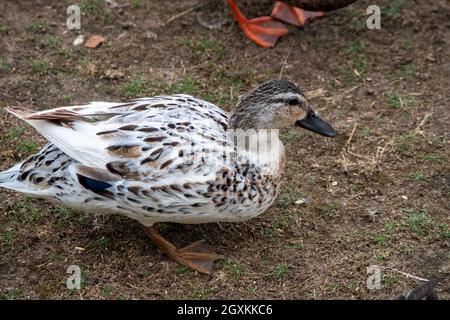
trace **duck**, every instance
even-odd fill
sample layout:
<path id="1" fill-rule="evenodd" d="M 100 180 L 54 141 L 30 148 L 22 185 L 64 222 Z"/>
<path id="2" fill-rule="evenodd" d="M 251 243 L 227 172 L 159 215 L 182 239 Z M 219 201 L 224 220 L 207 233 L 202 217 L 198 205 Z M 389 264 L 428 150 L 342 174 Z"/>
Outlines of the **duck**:
<path id="1" fill-rule="evenodd" d="M 336 132 L 329 123 L 323 120 L 308 102 L 303 92 L 293 83 L 287 80 L 268 80 L 241 96 L 230 114 L 213 104 L 186 94 L 163 95 L 136 99 L 126 102 L 94 102 L 84 105 L 60 107 L 38 112 L 20 107 L 8 107 L 7 111 L 29 124 L 49 141 L 40 151 L 0 174 L 0 187 L 17 191 L 31 196 L 52 200 L 70 208 L 96 214 L 119 214 L 138 221 L 144 226 L 145 233 L 166 255 L 179 263 L 202 273 L 210 273 L 214 262 L 220 257 L 202 239 L 179 249 L 160 234 L 154 225 L 163 222 L 190 224 L 221 222 L 242 222 L 258 216 L 268 209 L 276 198 L 284 171 L 285 159 L 284 147 L 278 137 L 278 129 L 290 126 L 301 127 L 327 137 L 334 137 Z"/>
<path id="2" fill-rule="evenodd" d="M 302 27 L 310 20 L 316 18 L 323 17 L 325 13 L 345 7 L 355 2 L 357 0 L 292 0 L 274 1 L 274 7 L 270 16 L 265 16 L 252 19 L 247 19 L 236 4 L 236 0 L 226 0 L 233 14 L 235 19 L 247 37 L 258 45 L 265 48 L 274 47 L 278 39 L 288 33 L 288 29 L 284 26 L 282 22 L 297 26 Z"/>

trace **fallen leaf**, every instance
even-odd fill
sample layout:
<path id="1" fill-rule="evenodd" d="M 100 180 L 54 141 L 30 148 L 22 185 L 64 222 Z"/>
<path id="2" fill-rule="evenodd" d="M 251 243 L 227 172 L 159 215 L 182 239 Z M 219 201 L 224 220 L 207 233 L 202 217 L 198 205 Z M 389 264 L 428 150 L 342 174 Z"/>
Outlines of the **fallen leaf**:
<path id="1" fill-rule="evenodd" d="M 104 42 L 105 42 L 105 38 L 103 36 L 97 35 L 93 35 L 86 41 L 85 46 L 87 48 L 96 48 L 101 44 Z"/>

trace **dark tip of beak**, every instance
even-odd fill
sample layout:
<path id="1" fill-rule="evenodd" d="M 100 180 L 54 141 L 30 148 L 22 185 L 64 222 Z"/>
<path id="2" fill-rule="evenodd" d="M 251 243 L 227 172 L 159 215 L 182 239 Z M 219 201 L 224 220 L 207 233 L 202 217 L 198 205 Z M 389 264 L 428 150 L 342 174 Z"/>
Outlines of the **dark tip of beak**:
<path id="1" fill-rule="evenodd" d="M 314 111 L 310 110 L 307 114 L 305 118 L 296 121 L 295 125 L 311 131 L 319 134 L 326 137 L 334 137 L 337 135 L 336 131 L 332 128 L 330 124 L 320 118 Z"/>

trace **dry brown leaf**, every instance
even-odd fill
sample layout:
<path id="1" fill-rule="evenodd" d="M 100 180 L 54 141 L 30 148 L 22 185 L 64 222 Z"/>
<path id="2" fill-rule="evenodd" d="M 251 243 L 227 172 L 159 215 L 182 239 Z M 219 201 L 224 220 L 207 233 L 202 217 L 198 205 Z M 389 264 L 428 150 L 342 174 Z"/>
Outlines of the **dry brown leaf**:
<path id="1" fill-rule="evenodd" d="M 86 41 L 85 46 L 87 48 L 96 48 L 104 42 L 105 42 L 106 39 L 103 36 L 99 35 L 93 35 Z"/>

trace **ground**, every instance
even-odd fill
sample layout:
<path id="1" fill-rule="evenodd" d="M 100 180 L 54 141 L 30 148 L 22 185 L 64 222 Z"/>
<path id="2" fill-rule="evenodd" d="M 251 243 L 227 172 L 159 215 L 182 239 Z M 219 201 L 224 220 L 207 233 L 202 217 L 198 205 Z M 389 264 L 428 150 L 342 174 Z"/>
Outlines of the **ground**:
<path id="1" fill-rule="evenodd" d="M 0 169 L 5 169 L 36 151 L 45 142 L 35 131 L 4 111 L 3 107 L 17 105 L 39 110 L 63 105 L 82 104 L 94 100 L 122 101 L 134 97 L 181 92 L 205 98 L 230 111 L 240 94 L 268 79 L 281 77 L 296 82 L 320 112 L 340 134 L 332 140 L 295 128 L 281 132 L 288 158 L 284 184 L 276 204 L 259 217 L 244 223 L 191 225 L 160 224 L 161 232 L 179 246 L 204 238 L 222 256 L 209 276 L 190 271 L 170 260 L 148 240 L 137 222 L 117 216 L 97 217 L 5 190 L 0 190 L 0 297 L 7 299 L 47 298 L 52 299 L 219 299 L 241 298 L 312 299 L 386 299 L 409 290 L 420 282 L 414 277 L 442 279 L 436 290 L 441 298 L 450 299 L 449 161 L 450 7 L 447 1 L 363 0 L 311 23 L 303 30 L 292 27 L 273 49 L 261 49 L 245 38 L 235 22 L 224 1 L 213 1 L 199 7 L 200 1 L 174 1 L 116 0 L 129 6 L 122 8 L 110 8 L 101 0 L 81 0 L 81 31 L 66 29 L 67 7 L 75 1 L 7 1 L 0 2 Z M 243 0 L 238 2 L 249 17 L 270 13 L 272 1 Z M 106 42 L 94 50 L 71 45 L 79 32 L 84 35 L 101 34 Z M 367 30 L 366 25 L 366 7 L 375 3 L 382 8 L 381 30 Z M 79 265 L 82 273 L 81 290 L 66 289 L 68 265 Z M 379 266 L 382 278 L 380 289 L 368 290 L 366 283 L 370 265 Z M 294 204 L 300 198 L 306 199 L 306 204 Z"/>

